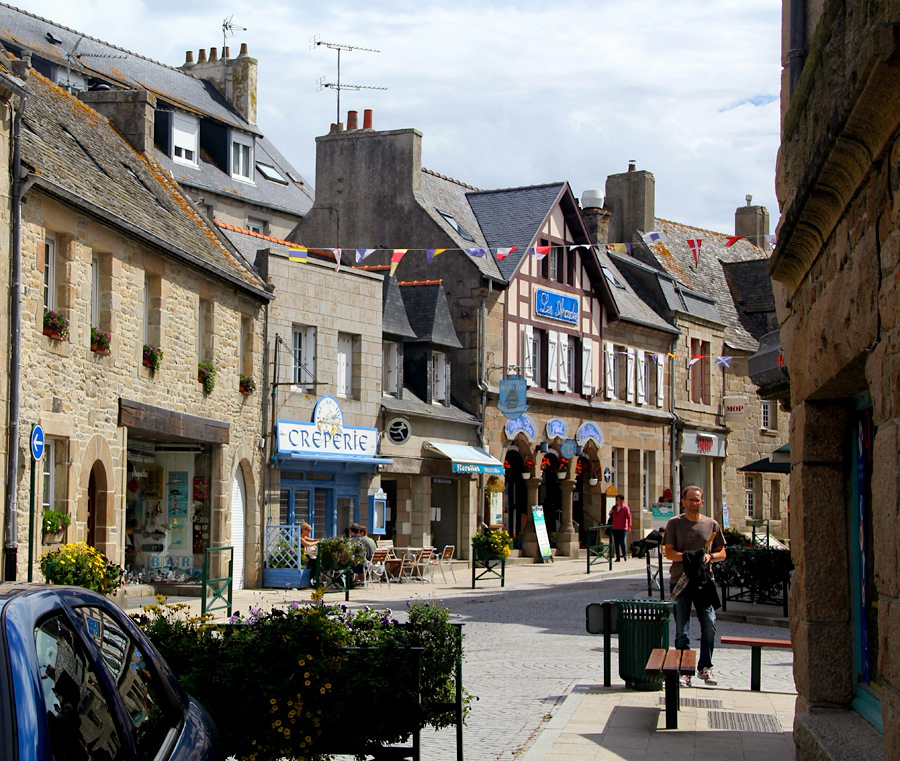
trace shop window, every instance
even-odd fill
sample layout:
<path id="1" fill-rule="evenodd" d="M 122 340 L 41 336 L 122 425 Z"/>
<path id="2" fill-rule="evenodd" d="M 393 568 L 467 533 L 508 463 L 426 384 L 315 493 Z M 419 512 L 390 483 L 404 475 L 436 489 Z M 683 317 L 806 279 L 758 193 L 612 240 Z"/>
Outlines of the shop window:
<path id="1" fill-rule="evenodd" d="M 356 521 L 356 499 L 352 497 L 338 497 L 336 501 L 337 503 L 337 531 L 340 532 L 349 527 L 350 523 Z"/>
<path id="2" fill-rule="evenodd" d="M 314 391 L 316 382 L 316 347 L 317 337 L 316 328 L 312 326 L 293 326 L 292 373 L 293 383 L 305 391 Z"/>

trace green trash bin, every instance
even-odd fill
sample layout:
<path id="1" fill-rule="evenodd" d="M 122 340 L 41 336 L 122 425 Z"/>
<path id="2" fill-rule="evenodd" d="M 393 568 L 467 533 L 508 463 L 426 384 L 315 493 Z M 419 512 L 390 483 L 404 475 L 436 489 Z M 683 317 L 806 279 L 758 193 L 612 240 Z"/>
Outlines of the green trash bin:
<path id="1" fill-rule="evenodd" d="M 649 676 L 645 674 L 645 667 L 652 650 L 658 648 L 669 649 L 669 621 L 674 602 L 645 599 L 624 599 L 611 601 L 617 606 L 619 626 L 619 674 L 629 688 L 641 691 L 657 691 L 663 688 L 663 675 Z"/>

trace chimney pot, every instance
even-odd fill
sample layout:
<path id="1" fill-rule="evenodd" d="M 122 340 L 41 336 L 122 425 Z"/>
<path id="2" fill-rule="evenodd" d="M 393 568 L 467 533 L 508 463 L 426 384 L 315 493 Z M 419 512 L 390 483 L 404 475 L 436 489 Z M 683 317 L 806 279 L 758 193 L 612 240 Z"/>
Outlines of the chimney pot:
<path id="1" fill-rule="evenodd" d="M 192 65 L 194 62 L 194 55 L 192 50 L 188 50 L 190 51 L 186 51 L 186 55 L 185 62 L 186 66 L 188 64 Z"/>
<path id="2" fill-rule="evenodd" d="M 745 196 L 746 204 L 748 207 L 752 205 L 752 195 L 748 194 Z"/>
<path id="3" fill-rule="evenodd" d="M 206 63 L 207 61 L 206 49 L 200 49 L 198 53 L 198 59 L 197 63 Z"/>
<path id="4" fill-rule="evenodd" d="M 241 43 L 240 51 L 239 53 L 239 57 L 248 56 L 248 48 L 247 43 Z"/>
<path id="5" fill-rule="evenodd" d="M 363 129 L 372 129 L 373 117 L 373 113 L 372 109 L 364 109 L 364 116 Z"/>
<path id="6" fill-rule="evenodd" d="M 636 171 L 636 161 L 634 160 L 629 160 L 628 167 L 628 172 L 632 172 Z"/>
<path id="7" fill-rule="evenodd" d="M 211 47 L 209 54 L 209 61 L 212 62 L 218 61 L 218 51 L 217 47 Z"/>
<path id="8" fill-rule="evenodd" d="M 358 111 L 352 110 L 348 111 L 347 118 L 347 131 L 354 131 L 358 129 Z"/>
<path id="9" fill-rule="evenodd" d="M 223 59 L 226 60 L 230 57 L 230 48 L 226 46 L 226 47 L 223 48 Z"/>

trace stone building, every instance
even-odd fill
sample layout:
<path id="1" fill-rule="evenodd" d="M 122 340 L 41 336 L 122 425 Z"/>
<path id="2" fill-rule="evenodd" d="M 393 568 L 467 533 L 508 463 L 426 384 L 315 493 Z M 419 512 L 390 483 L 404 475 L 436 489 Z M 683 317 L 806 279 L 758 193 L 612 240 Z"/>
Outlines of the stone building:
<path id="1" fill-rule="evenodd" d="M 777 247 L 770 263 L 781 325 L 781 339 L 790 376 L 791 438 L 791 549 L 795 568 L 791 590 L 791 623 L 797 698 L 794 734 L 798 759 L 900 759 L 900 538 L 898 456 L 900 449 L 900 267 L 900 141 L 900 39 L 896 1 L 800 2 L 783 3 L 782 139 L 777 170 L 777 191 L 782 210 Z"/>
<path id="2" fill-rule="evenodd" d="M 765 277 L 768 218 L 766 209 L 748 204 L 735 212 L 735 235 L 728 235 L 658 218 L 655 214 L 655 181 L 652 174 L 630 165 L 629 171 L 607 178 L 605 206 L 610 219 L 595 227 L 597 241 L 611 243 L 609 257 L 640 297 L 669 325 L 678 330 L 678 338 L 667 350 L 667 375 L 675 425 L 670 438 L 672 471 L 667 483 L 676 495 L 687 484 L 697 484 L 704 488 L 707 510 L 722 523 L 744 531 L 755 521 L 766 520 L 775 536 L 783 536 L 782 518 L 787 515 L 788 484 L 784 473 L 738 470 L 761 460 L 786 443 L 789 417 L 772 400 L 758 400 L 747 362 L 759 347 L 759 339 L 776 327 L 771 289 Z M 652 231 L 662 233 L 662 240 L 647 244 L 641 236 Z M 620 361 L 615 354 L 607 357 L 614 368 Z"/>
<path id="3" fill-rule="evenodd" d="M 257 91 L 258 61 L 250 56 L 244 43 L 234 58 L 227 47 L 198 50 L 196 61 L 191 50 L 179 70 L 7 5 L 0 5 L 0 42 L 18 58 L 28 57 L 36 70 L 110 119 L 130 142 L 159 162 L 178 182 L 203 215 L 231 225 L 283 239 L 312 204 L 313 189 L 262 132 L 257 124 Z"/>
<path id="4" fill-rule="evenodd" d="M 40 424 L 46 433 L 46 453 L 38 468 L 34 498 L 38 517 L 51 508 L 72 518 L 64 541 L 85 541 L 135 573 L 180 578 L 199 575 L 206 549 L 235 543 L 235 583 L 255 583 L 260 571 L 258 502 L 259 496 L 261 405 L 259 395 L 240 393 L 242 375 L 260 377 L 265 308 L 271 297 L 262 280 L 194 208 L 160 163 L 128 143 L 107 119 L 32 68 L 27 81 L 28 98 L 20 144 L 24 173 L 21 229 L 14 238 L 21 248 L 22 290 L 20 327 L 22 393 L 17 407 L 19 463 L 7 486 L 17 490 L 17 508 L 6 524 L 18 547 L 15 577 L 23 580 L 42 549 L 38 535 L 32 559 L 22 548 L 29 547 L 29 436 L 31 424 Z M 199 382 L 202 362 L 214 369 L 214 388 Z M 17 549 L 7 540 L 6 554 Z"/>

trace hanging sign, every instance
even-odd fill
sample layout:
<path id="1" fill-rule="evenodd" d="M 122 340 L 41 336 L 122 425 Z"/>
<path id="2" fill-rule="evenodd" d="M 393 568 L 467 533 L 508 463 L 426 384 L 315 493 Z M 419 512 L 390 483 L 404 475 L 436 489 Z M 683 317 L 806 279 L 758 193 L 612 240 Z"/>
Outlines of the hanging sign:
<path id="1" fill-rule="evenodd" d="M 682 454 L 697 455 L 712 457 L 726 457 L 726 439 L 723 434 L 703 432 L 685 429 L 682 434 Z"/>
<path id="2" fill-rule="evenodd" d="M 548 439 L 559 438 L 565 439 L 566 435 L 566 422 L 558 418 L 552 418 L 546 424 L 546 434 Z"/>
<path id="3" fill-rule="evenodd" d="M 725 396 L 723 400 L 724 406 L 724 416 L 725 420 L 741 420 L 745 419 L 747 411 L 747 398 L 743 395 L 735 395 L 733 396 Z"/>
<path id="4" fill-rule="evenodd" d="M 575 457 L 577 449 L 575 439 L 566 439 L 562 444 L 560 448 L 560 453 L 565 459 L 570 460 Z"/>
<path id="5" fill-rule="evenodd" d="M 541 289 L 535 289 L 535 315 L 571 324 L 577 325 L 579 318 L 579 302 L 577 298 L 571 297 Z"/>
<path id="6" fill-rule="evenodd" d="M 575 440 L 578 446 L 584 447 L 589 441 L 593 441 L 598 448 L 603 447 L 604 439 L 602 432 L 597 425 L 591 422 L 584 422 L 578 429 L 575 436 Z"/>
<path id="7" fill-rule="evenodd" d="M 505 426 L 504 431 L 508 440 L 513 440 L 519 433 L 523 434 L 529 443 L 534 443 L 536 436 L 536 428 L 534 424 L 528 416 L 524 414 L 519 417 L 508 421 Z"/>
<path id="8" fill-rule="evenodd" d="M 527 385 L 525 379 L 519 376 L 510 376 L 499 383 L 499 393 L 498 408 L 507 419 L 514 420 L 522 416 L 527 410 L 526 395 Z"/>
<path id="9" fill-rule="evenodd" d="M 536 535 L 540 551 L 541 562 L 551 562 L 553 560 L 548 536 L 546 526 L 543 508 L 540 504 L 532 507 L 532 512 Z"/>

